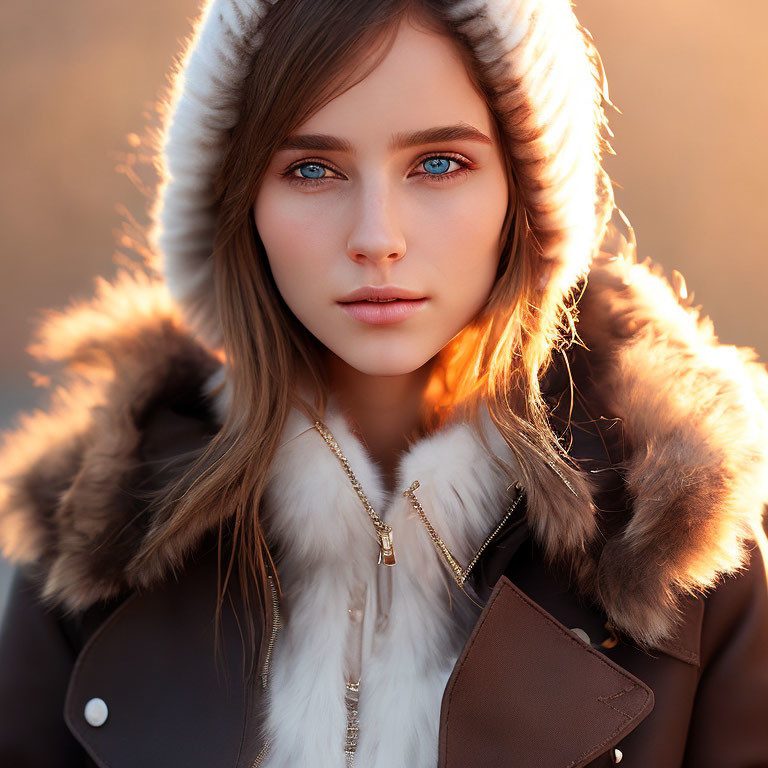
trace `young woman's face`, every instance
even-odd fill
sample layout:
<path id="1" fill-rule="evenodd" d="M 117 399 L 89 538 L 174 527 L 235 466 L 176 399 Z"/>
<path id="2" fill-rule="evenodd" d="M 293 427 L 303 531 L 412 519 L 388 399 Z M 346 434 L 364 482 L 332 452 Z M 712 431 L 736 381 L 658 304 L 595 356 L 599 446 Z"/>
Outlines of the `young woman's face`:
<path id="1" fill-rule="evenodd" d="M 477 315 L 493 287 L 500 253 L 500 236 L 509 197 L 502 155 L 485 102 L 474 89 L 458 53 L 448 38 L 416 28 L 405 20 L 387 57 L 363 80 L 328 103 L 293 133 L 293 147 L 283 148 L 274 155 L 254 205 L 255 220 L 276 283 L 288 307 L 315 337 L 350 366 L 369 375 L 397 375 L 414 371 L 432 358 Z M 343 303 L 351 292 L 371 286 L 389 288 L 412 301 Z M 428 135 L 439 128 L 443 137 Z"/>

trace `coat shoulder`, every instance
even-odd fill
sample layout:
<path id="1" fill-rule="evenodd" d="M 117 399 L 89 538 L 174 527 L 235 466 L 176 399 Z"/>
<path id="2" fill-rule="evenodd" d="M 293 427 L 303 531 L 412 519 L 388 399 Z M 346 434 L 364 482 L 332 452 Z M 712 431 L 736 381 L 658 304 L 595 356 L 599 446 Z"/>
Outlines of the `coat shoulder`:
<path id="1" fill-rule="evenodd" d="M 10 562 L 21 565 L 41 583 L 40 596 L 48 605 L 60 604 L 68 611 L 79 612 L 99 601 L 113 600 L 124 588 L 123 571 L 154 523 L 146 505 L 155 492 L 173 478 L 218 429 L 206 385 L 221 363 L 217 357 L 190 335 L 182 323 L 164 285 L 140 271 L 122 271 L 113 282 L 98 280 L 93 298 L 46 316 L 28 350 L 40 363 L 52 366 L 48 406 L 17 416 L 15 426 L 3 433 L 0 451 L 0 550 Z"/>

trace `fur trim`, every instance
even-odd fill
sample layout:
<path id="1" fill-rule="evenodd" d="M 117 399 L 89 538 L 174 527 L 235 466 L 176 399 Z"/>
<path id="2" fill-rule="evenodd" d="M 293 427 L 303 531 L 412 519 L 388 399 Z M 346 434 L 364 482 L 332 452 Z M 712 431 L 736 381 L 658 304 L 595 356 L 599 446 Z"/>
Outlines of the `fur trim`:
<path id="1" fill-rule="evenodd" d="M 710 320 L 677 295 L 650 262 L 600 258 L 594 265 L 580 305 L 579 331 L 590 352 L 580 351 L 587 364 L 574 370 L 574 390 L 588 401 L 590 415 L 599 425 L 604 417 L 618 419 L 623 431 L 624 455 L 613 465 L 623 479 L 631 506 L 629 513 L 597 503 L 599 527 L 574 566 L 579 590 L 600 602 L 611 622 L 639 642 L 654 644 L 672 635 L 678 600 L 684 593 L 709 590 L 721 576 L 744 567 L 747 543 L 757 537 L 768 492 L 768 455 L 764 438 L 768 424 L 768 374 L 752 350 L 717 343 Z M 68 381 L 54 393 L 50 410 L 22 416 L 16 429 L 6 433 L 0 459 L 0 545 L 5 556 L 16 562 L 38 562 L 45 572 L 45 599 L 79 611 L 122 590 L 149 585 L 183 562 L 185 553 L 215 521 L 205 521 L 182 542 L 169 548 L 153 573 L 130 574 L 124 569 L 158 521 L 148 519 L 135 488 L 158 481 L 157 460 L 143 455 L 143 444 L 158 412 L 173 414 L 179 429 L 194 431 L 201 442 L 216 428 L 216 415 L 205 394 L 222 366 L 178 321 L 163 287 L 148 280 L 124 276 L 114 285 L 102 283 L 96 300 L 50 319 L 35 353 L 67 363 Z M 547 552 L 570 537 L 568 517 L 558 514 L 545 528 L 532 518 L 532 528 Z M 421 477 L 404 472 L 401 481 L 421 480 L 425 494 L 434 492 L 424 470 Z M 173 455 L 172 438 L 161 465 Z M 467 471 L 458 456 L 457 477 Z"/>
<path id="2" fill-rule="evenodd" d="M 753 349 L 718 343 L 711 320 L 692 307 L 680 275 L 680 293 L 675 293 L 656 265 L 618 258 L 606 269 L 592 271 L 581 308 L 580 335 L 591 349 L 599 350 L 593 383 L 603 391 L 607 410 L 623 419 L 626 446 L 625 481 L 632 501 L 632 517 L 621 532 L 607 541 L 600 552 L 596 573 L 587 565 L 582 575 L 614 624 L 639 640 L 652 644 L 670 635 L 681 593 L 702 593 L 714 586 L 722 574 L 735 572 L 745 565 L 749 554 L 744 542 L 762 539 L 762 521 L 768 494 L 768 374 Z"/>
<path id="3" fill-rule="evenodd" d="M 62 313 L 50 313 L 30 351 L 41 361 L 65 363 L 64 380 L 52 391 L 49 409 L 19 415 L 17 429 L 5 433 L 0 458 L 0 549 L 11 561 L 41 565 L 45 575 L 42 597 L 51 604 L 60 603 L 67 611 L 81 611 L 136 584 L 126 581 L 124 570 L 143 542 L 148 527 L 140 492 L 162 481 L 159 464 L 164 457 L 149 457 L 142 448 L 151 428 L 152 415 L 170 404 L 177 413 L 187 412 L 205 433 L 205 410 L 200 408 L 200 389 L 219 364 L 179 325 L 179 317 L 163 284 L 138 273 L 121 272 L 113 284 L 99 278 L 95 297 Z"/>
<path id="4" fill-rule="evenodd" d="M 587 271 L 596 241 L 603 229 L 612 194 L 600 164 L 606 118 L 602 106 L 603 89 L 596 50 L 574 16 L 569 0 L 454 0 L 445 4 L 446 17 L 454 21 L 491 79 L 515 171 L 516 181 L 531 227 L 532 242 L 542 255 L 542 280 L 556 296 L 564 294 Z M 242 87 L 264 35 L 259 29 L 271 3 L 258 0 L 207 0 L 174 74 L 173 87 L 167 97 L 166 120 L 161 143 L 162 184 L 153 212 L 153 242 L 162 259 L 161 267 L 170 290 L 196 334 L 214 349 L 223 346 L 212 281 L 212 247 L 218 204 L 211 190 L 231 133 L 238 121 Z"/>

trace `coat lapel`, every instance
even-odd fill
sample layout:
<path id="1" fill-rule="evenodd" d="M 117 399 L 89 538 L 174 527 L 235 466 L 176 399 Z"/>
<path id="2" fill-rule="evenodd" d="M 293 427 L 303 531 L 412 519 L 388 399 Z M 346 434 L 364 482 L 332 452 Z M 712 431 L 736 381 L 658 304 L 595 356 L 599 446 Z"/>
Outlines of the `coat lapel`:
<path id="1" fill-rule="evenodd" d="M 655 699 L 649 687 L 587 644 L 519 590 L 505 575 L 500 577 L 457 662 L 444 692 L 440 715 L 439 768 L 493 765 L 546 766 L 550 768 L 580 768 L 613 747 L 651 712 Z"/>
<path id="2" fill-rule="evenodd" d="M 217 544 L 209 537 L 199 553 L 187 565 L 183 580 L 168 580 L 144 594 L 134 593 L 124 600 L 97 629 L 81 650 L 69 682 L 63 714 L 68 727 L 99 768 L 137 768 L 235 766 L 244 731 L 250 725 L 247 692 L 242 683 L 244 653 L 241 630 L 234 609 L 241 610 L 242 600 L 236 581 L 230 599 L 223 603 L 220 631 L 221 657 L 214 658 L 214 645 L 217 572 Z M 101 698 L 106 719 L 96 720 L 90 715 L 89 703 Z M 250 687 L 260 681 L 257 674 Z"/>

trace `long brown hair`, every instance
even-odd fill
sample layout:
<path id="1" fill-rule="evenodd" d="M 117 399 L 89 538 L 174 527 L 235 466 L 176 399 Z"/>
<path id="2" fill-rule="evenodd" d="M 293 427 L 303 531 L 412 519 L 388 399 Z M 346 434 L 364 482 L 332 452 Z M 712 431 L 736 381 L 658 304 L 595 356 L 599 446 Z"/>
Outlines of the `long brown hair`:
<path id="1" fill-rule="evenodd" d="M 231 553 L 223 583 L 220 577 L 217 625 L 221 603 L 236 562 L 253 652 L 255 629 L 251 604 L 255 591 L 263 618 L 268 597 L 267 562 L 271 558 L 260 520 L 260 506 L 269 470 L 289 410 L 296 405 L 313 418 L 322 418 L 328 398 L 328 383 L 318 342 L 288 309 L 273 280 L 251 211 L 263 176 L 280 141 L 335 96 L 362 80 L 387 54 L 402 16 L 414 12 L 419 22 L 454 39 L 475 86 L 488 105 L 504 155 L 509 184 L 509 204 L 499 241 L 500 257 L 496 282 L 482 312 L 439 354 L 424 406 L 423 431 L 433 430 L 452 413 L 475 420 L 484 402 L 519 462 L 523 484 L 551 467 L 573 488 L 583 488 L 550 428 L 538 379 L 550 361 L 552 349 L 575 338 L 572 299 L 548 298 L 541 279 L 540 244 L 532 237 L 525 206 L 526 190 L 521 187 L 503 135 L 511 108 L 503 101 L 510 89 L 499 70 L 489 71 L 471 53 L 483 40 L 468 40 L 445 11 L 449 3 L 431 0 L 281 0 L 270 7 L 259 29 L 261 44 L 243 87 L 239 121 L 233 130 L 215 187 L 219 210 L 213 257 L 215 290 L 224 341 L 223 361 L 233 403 L 219 432 L 184 475 L 155 502 L 167 524 L 144 554 L 149 559 L 169 538 L 201 516 L 220 520 L 220 546 L 226 520 L 231 524 Z M 308 403 L 299 398 L 295 383 L 301 381 L 314 398 Z"/>

